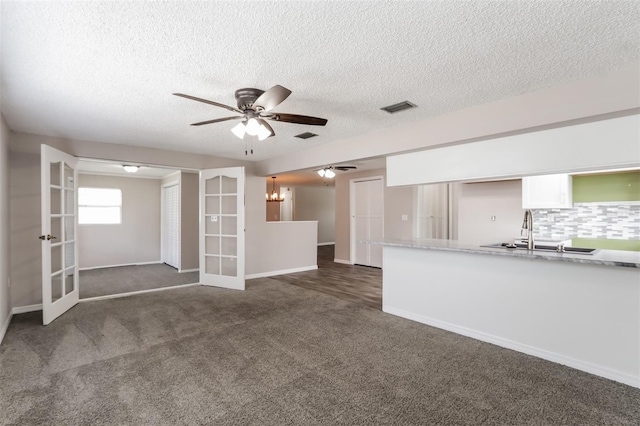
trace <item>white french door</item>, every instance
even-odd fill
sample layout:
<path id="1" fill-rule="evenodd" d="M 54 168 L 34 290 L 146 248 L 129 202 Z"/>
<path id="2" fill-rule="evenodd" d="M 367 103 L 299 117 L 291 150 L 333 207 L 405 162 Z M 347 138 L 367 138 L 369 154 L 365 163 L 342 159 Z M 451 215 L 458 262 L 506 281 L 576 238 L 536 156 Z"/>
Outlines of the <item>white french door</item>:
<path id="1" fill-rule="evenodd" d="M 365 243 L 361 241 L 380 241 L 383 237 L 384 208 L 383 201 L 383 182 L 382 177 L 376 177 L 359 180 L 352 180 L 350 185 L 351 211 L 351 259 L 353 264 L 378 267 L 382 268 L 382 245 Z"/>
<path id="2" fill-rule="evenodd" d="M 77 229 L 77 158 L 45 145 L 41 145 L 41 189 L 42 249 L 42 284 L 43 324 L 47 325 L 79 302 L 78 257 L 78 246 L 76 241 Z"/>
<path id="3" fill-rule="evenodd" d="M 200 172 L 200 260 L 199 264 L 200 276 L 200 284 L 241 290 L 245 290 L 245 221 L 244 208 L 245 186 L 245 172 L 244 167 L 227 168 L 204 170 Z"/>

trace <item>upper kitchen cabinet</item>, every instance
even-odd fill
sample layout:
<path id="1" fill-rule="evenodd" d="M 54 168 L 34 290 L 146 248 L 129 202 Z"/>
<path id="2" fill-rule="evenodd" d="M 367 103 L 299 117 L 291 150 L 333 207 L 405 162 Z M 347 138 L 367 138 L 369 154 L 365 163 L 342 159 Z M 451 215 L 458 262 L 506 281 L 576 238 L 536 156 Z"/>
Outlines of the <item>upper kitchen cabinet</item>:
<path id="1" fill-rule="evenodd" d="M 558 208 L 572 208 L 572 177 L 567 174 L 554 174 L 552 175 L 547 175 L 523 177 L 522 182 L 522 208 L 527 209 Z"/>

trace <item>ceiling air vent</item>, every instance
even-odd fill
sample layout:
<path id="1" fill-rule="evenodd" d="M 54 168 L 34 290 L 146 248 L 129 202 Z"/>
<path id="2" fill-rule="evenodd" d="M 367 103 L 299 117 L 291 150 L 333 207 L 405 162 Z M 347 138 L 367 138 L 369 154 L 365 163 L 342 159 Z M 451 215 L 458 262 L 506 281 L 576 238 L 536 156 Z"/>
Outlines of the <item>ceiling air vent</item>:
<path id="1" fill-rule="evenodd" d="M 306 139 L 308 139 L 319 135 L 309 132 L 305 132 L 294 136 L 297 138 Z"/>
<path id="2" fill-rule="evenodd" d="M 408 101 L 404 101 L 399 103 L 381 108 L 381 110 L 383 110 L 391 114 L 396 113 L 400 111 L 417 107 L 418 106 Z"/>

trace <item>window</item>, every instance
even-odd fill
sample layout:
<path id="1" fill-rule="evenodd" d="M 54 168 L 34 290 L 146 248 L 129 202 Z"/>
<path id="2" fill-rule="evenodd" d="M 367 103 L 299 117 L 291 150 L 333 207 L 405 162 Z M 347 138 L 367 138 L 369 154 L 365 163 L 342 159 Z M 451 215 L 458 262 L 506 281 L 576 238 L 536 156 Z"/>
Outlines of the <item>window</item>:
<path id="1" fill-rule="evenodd" d="M 94 188 L 78 188 L 78 224 L 121 224 L 121 219 L 122 194 L 120 189 Z"/>

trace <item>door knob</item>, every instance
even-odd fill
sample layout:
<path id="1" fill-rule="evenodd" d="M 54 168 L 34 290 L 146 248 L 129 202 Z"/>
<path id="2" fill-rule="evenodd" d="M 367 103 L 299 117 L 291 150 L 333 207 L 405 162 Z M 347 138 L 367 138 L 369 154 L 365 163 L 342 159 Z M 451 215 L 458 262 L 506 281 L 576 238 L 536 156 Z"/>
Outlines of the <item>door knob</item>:
<path id="1" fill-rule="evenodd" d="M 49 234 L 47 236 L 43 235 L 39 236 L 39 239 L 43 240 L 47 240 L 48 241 L 52 239 L 56 239 L 58 238 Z"/>

